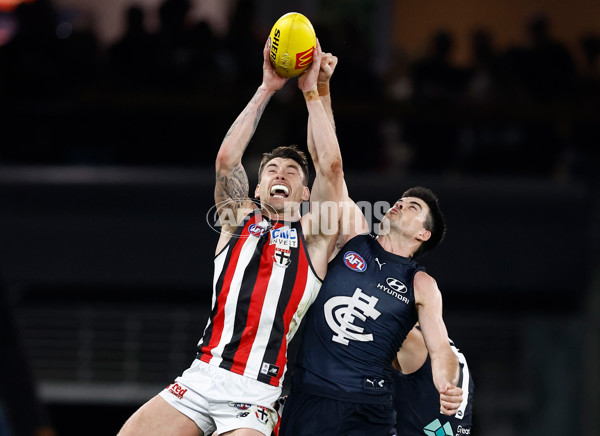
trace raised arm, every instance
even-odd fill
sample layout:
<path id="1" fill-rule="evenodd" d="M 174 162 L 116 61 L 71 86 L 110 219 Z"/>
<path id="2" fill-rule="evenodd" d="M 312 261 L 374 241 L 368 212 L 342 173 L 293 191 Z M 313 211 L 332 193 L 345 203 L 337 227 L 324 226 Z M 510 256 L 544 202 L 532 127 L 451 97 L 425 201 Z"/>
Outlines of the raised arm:
<path id="1" fill-rule="evenodd" d="M 341 183 L 343 179 L 342 162 L 340 150 L 334 127 L 331 122 L 333 118 L 329 116 L 318 93 L 317 84 L 323 56 L 319 42 L 317 41 L 313 62 L 310 69 L 299 78 L 298 83 L 299 88 L 303 91 L 308 111 L 307 143 L 312 141 L 309 149 L 316 173 L 316 177 L 313 187 L 320 201 L 334 200 L 339 201 L 341 194 Z"/>
<path id="2" fill-rule="evenodd" d="M 335 132 L 335 122 L 333 114 L 330 92 L 329 82 L 337 65 L 338 59 L 330 53 L 323 53 L 317 80 L 317 91 L 322 104 L 330 124 Z M 312 123 L 310 112 L 309 114 L 307 132 L 307 145 L 317 176 L 319 173 L 319 158 L 318 153 L 315 147 Z M 315 187 L 313 187 L 312 194 L 313 198 L 319 198 L 320 192 L 314 192 Z"/>
<path id="3" fill-rule="evenodd" d="M 330 256 L 330 259 L 334 257 L 347 241 L 358 234 L 368 233 L 370 229 L 368 224 L 362 212 L 350 197 L 348 191 L 345 180 L 344 179 L 342 189 L 341 203 L 339 211 L 339 216 L 338 235 L 334 249 Z M 337 66 L 338 58 L 330 53 L 324 53 L 321 62 L 317 85 L 319 96 L 331 125 L 335 132 L 335 121 L 332 108 L 332 102 L 330 92 L 330 84 L 331 78 Z M 317 178 L 319 175 L 319 157 L 314 142 L 313 129 L 311 123 L 310 114 L 309 119 L 307 132 L 307 143 L 309 152 L 316 170 Z M 319 190 L 319 186 L 316 182 L 312 189 L 311 199 L 314 201 L 321 201 L 322 194 Z"/>
<path id="4" fill-rule="evenodd" d="M 459 363 L 449 344 L 447 331 L 442 316 L 442 298 L 436 282 L 433 278 L 424 272 L 420 271 L 415 274 L 414 283 L 415 301 L 422 333 L 430 356 L 433 376 L 434 385 L 440 394 L 440 402 L 441 412 L 447 415 L 455 414 L 459 405 L 454 400 L 459 389 L 457 385 L 459 378 Z"/>
<path id="5" fill-rule="evenodd" d="M 321 45 L 317 42 L 312 65 L 303 75 L 299 77 L 298 84 L 304 95 L 309 116 L 309 128 L 312 132 L 312 138 L 314 142 L 311 155 L 316 161 L 316 176 L 313 185 L 313 189 L 317 194 L 317 198 L 311 198 L 311 205 L 309 213 L 302 218 L 302 224 L 307 240 L 308 248 L 312 263 L 319 275 L 323 277 L 326 271 L 327 261 L 334 246 L 337 234 L 339 213 L 338 209 L 343 189 L 343 174 L 342 161 L 338 142 L 335 131 L 330 122 L 317 90 L 317 82 L 322 56 Z"/>
<path id="6" fill-rule="evenodd" d="M 269 47 L 267 42 L 263 51 L 263 79 L 262 83 L 250 101 L 234 122 L 225 136 L 219 150 L 216 160 L 216 181 L 214 195 L 215 203 L 221 224 L 221 235 L 215 252 L 219 252 L 226 244 L 235 228 L 241 220 L 254 206 L 249 197 L 249 189 L 248 178 L 241 161 L 244 153 L 255 131 L 262 114 L 272 95 L 284 85 L 287 79 L 278 75 L 269 60 Z"/>

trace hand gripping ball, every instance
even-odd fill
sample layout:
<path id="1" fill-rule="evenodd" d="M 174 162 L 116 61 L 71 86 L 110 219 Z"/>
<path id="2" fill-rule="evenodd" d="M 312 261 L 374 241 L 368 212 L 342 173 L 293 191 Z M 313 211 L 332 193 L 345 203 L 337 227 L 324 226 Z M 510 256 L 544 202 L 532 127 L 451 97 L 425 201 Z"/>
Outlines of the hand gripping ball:
<path id="1" fill-rule="evenodd" d="M 270 52 L 270 60 L 278 73 L 282 76 L 288 78 L 294 77 L 303 73 L 311 63 L 316 45 L 316 35 L 313 27 L 311 23 L 303 14 L 292 12 L 284 15 L 277 20 L 272 29 L 269 36 Z"/>

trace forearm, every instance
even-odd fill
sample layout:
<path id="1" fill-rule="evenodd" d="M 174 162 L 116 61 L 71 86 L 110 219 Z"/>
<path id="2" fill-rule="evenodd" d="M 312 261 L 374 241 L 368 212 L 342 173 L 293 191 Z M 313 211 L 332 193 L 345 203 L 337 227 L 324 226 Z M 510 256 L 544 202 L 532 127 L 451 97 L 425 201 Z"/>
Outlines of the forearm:
<path id="1" fill-rule="evenodd" d="M 436 387 L 440 392 L 449 384 L 453 386 L 457 386 L 459 381 L 459 363 L 456 356 L 448 346 L 448 349 L 441 350 L 433 354 L 430 353 L 431 363 L 434 383 Z"/>
<path id="2" fill-rule="evenodd" d="M 312 126 L 311 117 L 309 113 L 307 124 L 307 147 L 316 173 L 320 172 L 319 171 L 319 166 L 318 155 L 315 147 Z"/>
<path id="3" fill-rule="evenodd" d="M 250 101 L 231 126 L 224 138 L 217 156 L 217 171 L 222 170 L 232 169 L 241 162 L 242 157 L 248 144 L 254 133 L 265 108 L 274 92 L 267 89 L 261 84 Z"/>
<path id="4" fill-rule="evenodd" d="M 442 315 L 442 296 L 434 279 L 425 272 L 420 271 L 415 274 L 413 284 L 419 323 L 425 344 L 430 355 L 434 382 L 438 391 L 442 392 L 450 385 L 455 386 L 458 381 L 459 371 L 458 361 L 450 346 L 446 327 Z"/>
<path id="5" fill-rule="evenodd" d="M 335 120 L 333 114 L 329 83 L 323 83 L 319 82 L 317 85 L 318 92 L 322 103 L 331 125 L 335 131 L 336 127 L 335 124 Z"/>
<path id="6" fill-rule="evenodd" d="M 434 383 L 437 389 L 441 392 L 449 385 L 456 386 L 458 382 L 459 374 L 459 364 L 456 356 L 450 347 L 446 328 L 441 316 L 420 309 L 419 314 L 419 323 L 421 327 L 425 343 L 430 357 Z"/>
<path id="7" fill-rule="evenodd" d="M 309 146 L 309 151 L 315 165 L 315 169 L 318 175 L 326 177 L 338 177 L 340 174 L 342 161 L 338 142 L 333 125 L 331 124 L 330 119 L 322 102 L 315 91 L 310 91 L 305 94 L 307 107 L 309 114 L 308 128 L 309 136 L 308 142 Z"/>
<path id="8" fill-rule="evenodd" d="M 317 86 L 318 92 L 329 121 L 335 132 L 336 127 L 335 124 L 335 120 L 333 114 L 331 97 L 328 83 L 323 83 L 319 82 Z M 308 150 L 311 156 L 315 171 L 319 172 L 319 165 L 318 156 L 314 144 L 313 130 L 311 126 L 310 113 L 309 116 L 307 134 L 307 144 Z"/>

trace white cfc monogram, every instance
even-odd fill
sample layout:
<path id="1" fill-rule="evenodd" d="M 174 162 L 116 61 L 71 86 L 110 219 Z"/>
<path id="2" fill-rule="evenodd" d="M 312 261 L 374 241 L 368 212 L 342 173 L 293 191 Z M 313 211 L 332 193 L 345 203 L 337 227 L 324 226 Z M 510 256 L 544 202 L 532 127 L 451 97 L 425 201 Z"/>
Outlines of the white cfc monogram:
<path id="1" fill-rule="evenodd" d="M 364 322 L 368 318 L 377 319 L 381 313 L 374 308 L 378 301 L 376 297 L 363 294 L 361 288 L 357 288 L 351 297 L 347 296 L 339 296 L 329 299 L 324 306 L 324 312 L 326 320 L 329 326 L 335 334 L 332 338 L 333 341 L 347 346 L 350 340 L 368 342 L 373 340 L 372 334 L 364 334 L 364 328 L 353 324 L 357 318 Z"/>

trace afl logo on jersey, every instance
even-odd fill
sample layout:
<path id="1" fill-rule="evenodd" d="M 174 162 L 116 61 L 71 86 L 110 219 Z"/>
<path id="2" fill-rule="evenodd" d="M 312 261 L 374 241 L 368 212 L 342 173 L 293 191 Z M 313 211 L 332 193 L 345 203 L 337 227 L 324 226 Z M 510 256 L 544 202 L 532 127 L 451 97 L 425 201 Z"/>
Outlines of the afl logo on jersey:
<path id="1" fill-rule="evenodd" d="M 367 264 L 365 260 L 358 253 L 351 251 L 345 253 L 344 258 L 344 262 L 347 267 L 354 271 L 359 272 L 364 272 L 367 268 Z"/>
<path id="2" fill-rule="evenodd" d="M 263 222 L 256 224 L 251 224 L 248 229 L 248 232 L 252 235 L 256 237 L 260 237 L 267 232 L 268 228 L 268 224 L 267 224 L 263 220 Z"/>

